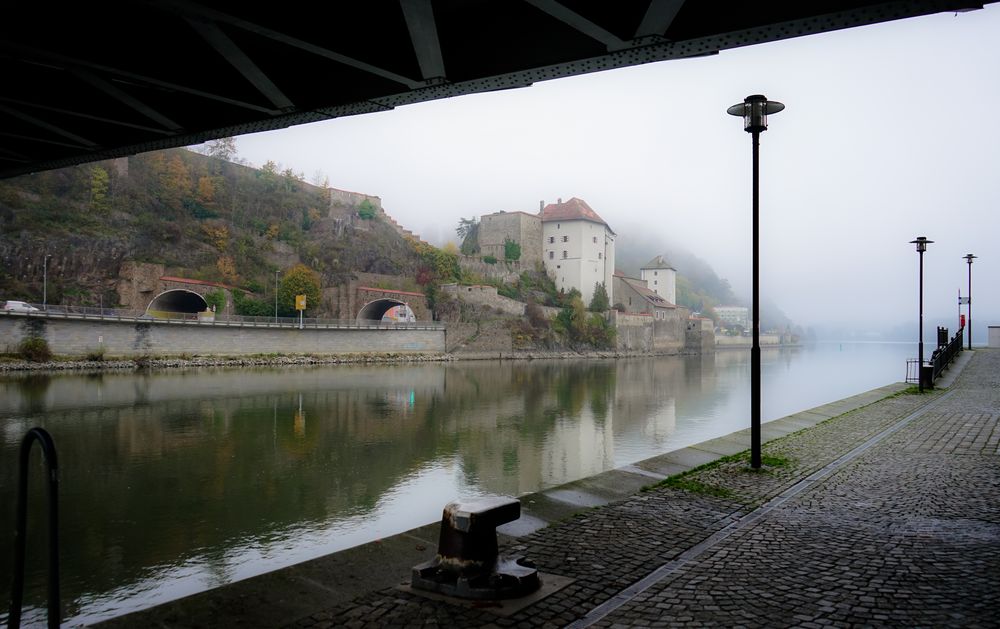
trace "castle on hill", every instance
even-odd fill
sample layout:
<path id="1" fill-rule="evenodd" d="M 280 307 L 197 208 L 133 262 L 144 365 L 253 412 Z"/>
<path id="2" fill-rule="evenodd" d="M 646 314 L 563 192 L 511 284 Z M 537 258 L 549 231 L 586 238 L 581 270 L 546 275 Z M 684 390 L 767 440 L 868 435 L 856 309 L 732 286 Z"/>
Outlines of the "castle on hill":
<path id="1" fill-rule="evenodd" d="M 481 216 L 478 237 L 481 255 L 505 260 L 507 242 L 517 243 L 521 250 L 520 260 L 530 266 L 541 262 L 558 289 L 567 291 L 576 287 L 586 305 L 592 299 L 596 285 L 603 283 L 611 304 L 621 303 L 630 312 L 644 312 L 661 319 L 662 310 L 676 308 L 676 272 L 662 256 L 657 256 L 641 269 L 640 278 L 628 278 L 615 271 L 615 233 L 605 220 L 583 200 L 575 197 L 565 202 L 561 199 L 554 203 L 540 202 L 538 214 L 502 211 Z"/>
<path id="2" fill-rule="evenodd" d="M 553 278 L 557 288 L 568 291 L 574 288 L 580 291 L 585 304 L 590 302 L 597 284 L 603 283 L 612 301 L 615 254 L 615 232 L 584 200 L 574 197 L 565 202 L 560 199 L 555 203 L 546 204 L 541 201 L 538 215 L 521 212 L 499 212 L 482 216 L 479 229 L 479 244 L 482 255 L 505 259 L 505 242 L 512 241 L 521 246 L 521 261 L 528 264 L 542 263 L 549 276 Z"/>

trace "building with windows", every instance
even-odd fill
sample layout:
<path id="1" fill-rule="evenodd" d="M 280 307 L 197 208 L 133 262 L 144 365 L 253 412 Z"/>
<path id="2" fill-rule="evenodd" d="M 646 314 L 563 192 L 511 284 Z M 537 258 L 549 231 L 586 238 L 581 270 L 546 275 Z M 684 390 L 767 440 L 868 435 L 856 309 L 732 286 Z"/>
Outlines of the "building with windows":
<path id="1" fill-rule="evenodd" d="M 659 295 L 649 287 L 646 280 L 626 277 L 620 272 L 615 272 L 614 277 L 614 291 L 616 298 L 615 304 L 619 304 L 625 308 L 625 312 L 631 314 L 644 314 L 652 316 L 656 320 L 665 320 L 669 318 L 672 311 L 676 310 L 677 306 Z"/>
<path id="2" fill-rule="evenodd" d="M 671 304 L 676 304 L 676 270 L 665 259 L 662 255 L 658 255 L 640 269 L 640 279 L 645 280 L 647 287 Z"/>
<path id="3" fill-rule="evenodd" d="M 740 306 L 725 306 L 721 305 L 714 308 L 717 319 L 722 327 L 734 327 L 738 326 L 746 330 L 750 330 L 749 315 L 749 308 Z"/>
<path id="4" fill-rule="evenodd" d="M 592 298 L 596 284 L 604 283 L 610 301 L 614 304 L 613 281 L 615 254 L 615 234 L 604 220 L 584 201 L 574 197 L 565 202 L 560 199 L 555 203 L 543 206 L 540 215 L 542 227 L 542 258 L 546 271 L 554 280 L 557 288 L 566 291 L 576 288 L 581 292 L 584 304 L 588 304 Z"/>

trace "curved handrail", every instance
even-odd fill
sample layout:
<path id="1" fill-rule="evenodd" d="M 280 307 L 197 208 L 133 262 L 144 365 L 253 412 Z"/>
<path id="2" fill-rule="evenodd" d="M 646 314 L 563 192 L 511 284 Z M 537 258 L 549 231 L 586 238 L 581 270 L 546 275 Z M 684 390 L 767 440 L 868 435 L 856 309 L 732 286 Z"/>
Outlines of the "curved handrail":
<path id="1" fill-rule="evenodd" d="M 49 628 L 58 628 L 60 623 L 59 564 L 58 539 L 58 466 L 56 450 L 51 436 L 44 428 L 36 427 L 28 431 L 21 443 L 20 452 L 16 526 L 15 533 L 15 560 L 10 607 L 8 619 L 8 629 L 15 629 L 20 626 L 21 610 L 23 599 L 25 554 L 26 545 L 27 497 L 27 485 L 28 463 L 31 447 L 36 439 L 39 443 L 46 463 L 48 481 L 49 521 L 49 541 L 48 624 Z"/>

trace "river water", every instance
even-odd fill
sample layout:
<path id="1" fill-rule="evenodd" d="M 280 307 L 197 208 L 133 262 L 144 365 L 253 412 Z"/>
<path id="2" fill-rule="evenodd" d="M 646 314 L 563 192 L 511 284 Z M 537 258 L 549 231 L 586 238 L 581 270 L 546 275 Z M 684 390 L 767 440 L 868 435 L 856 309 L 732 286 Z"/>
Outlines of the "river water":
<path id="1" fill-rule="evenodd" d="M 585 477 L 749 426 L 749 351 L 725 350 L 712 355 L 611 360 L 486 361 L 405 365 L 186 370 L 133 373 L 16 375 L 0 379 L 0 522 L 4 531 L 13 531 L 18 443 L 29 428 L 43 425 L 56 441 L 60 467 L 61 554 L 64 619 L 73 624 L 108 618 L 397 533 L 436 520 L 449 500 L 486 495 L 515 496 Z M 903 379 L 912 344 L 826 344 L 762 351 L 764 422 Z M 25 621 L 44 622 L 45 593 L 42 465 L 34 448 Z M 0 566 L 12 566 L 12 543 L 9 535 L 0 542 Z"/>

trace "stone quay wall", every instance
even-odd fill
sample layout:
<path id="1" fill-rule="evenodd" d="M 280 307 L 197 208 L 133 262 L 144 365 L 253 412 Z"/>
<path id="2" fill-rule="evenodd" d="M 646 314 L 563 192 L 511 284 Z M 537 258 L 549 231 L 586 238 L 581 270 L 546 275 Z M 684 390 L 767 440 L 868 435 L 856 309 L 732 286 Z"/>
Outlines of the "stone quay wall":
<path id="1" fill-rule="evenodd" d="M 495 264 L 486 263 L 480 256 L 459 255 L 459 265 L 464 271 L 478 275 L 487 280 L 493 280 L 505 283 L 511 283 L 518 279 L 522 272 L 534 269 L 534 265 L 519 261 L 506 261 L 500 256 Z"/>
<path id="2" fill-rule="evenodd" d="M 293 354 L 329 355 L 363 353 L 443 353 L 445 349 L 445 331 L 441 329 L 395 328 L 370 329 L 360 328 L 306 328 L 301 330 L 291 325 L 250 326 L 233 324 L 151 320 L 147 321 L 65 317 L 28 316 L 4 313 L 0 317 L 0 349 L 12 354 L 25 337 L 45 338 L 54 354 L 69 356 L 82 356 L 101 351 L 108 357 L 203 355 L 233 356 L 276 353 Z"/>
<path id="3" fill-rule="evenodd" d="M 525 304 L 521 302 L 499 295 L 495 287 L 486 285 L 462 286 L 455 284 L 442 285 L 442 290 L 446 293 L 468 303 L 490 307 L 512 316 L 523 316 L 525 309 Z"/>
<path id="4" fill-rule="evenodd" d="M 620 313 L 614 310 L 610 311 L 611 322 L 617 330 L 616 347 L 617 351 L 670 353 L 688 349 L 687 333 L 688 327 L 688 311 L 683 308 L 677 308 L 666 312 L 666 319 L 657 319 L 650 315 Z"/>

